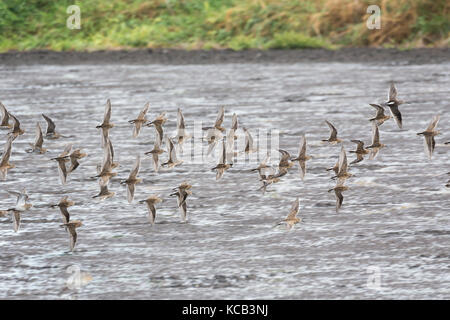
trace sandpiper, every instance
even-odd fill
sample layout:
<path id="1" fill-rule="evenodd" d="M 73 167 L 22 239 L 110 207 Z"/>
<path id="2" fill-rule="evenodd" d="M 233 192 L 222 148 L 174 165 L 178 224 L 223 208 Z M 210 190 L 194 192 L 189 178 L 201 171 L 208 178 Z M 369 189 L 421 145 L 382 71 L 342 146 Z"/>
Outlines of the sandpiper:
<path id="1" fill-rule="evenodd" d="M 339 164 L 338 173 L 331 179 L 338 179 L 338 184 L 340 180 L 341 181 L 343 182 L 349 177 L 353 176 L 352 174 L 348 172 L 348 166 L 346 153 L 343 145 L 342 144 L 341 151 L 339 157 Z"/>
<path id="2" fill-rule="evenodd" d="M 13 137 L 9 137 L 7 140 L 3 154 L 0 163 L 0 173 L 2 177 L 3 180 L 6 180 L 7 176 L 8 169 L 16 168 L 15 167 L 15 165 L 10 163 L 9 161 L 11 153 Z"/>
<path id="3" fill-rule="evenodd" d="M 299 163 L 300 178 L 303 180 L 306 173 L 306 161 L 310 160 L 313 157 L 306 155 L 306 138 L 303 134 L 300 140 L 299 151 L 298 157 L 290 159 L 292 160 L 290 161 L 298 161 Z"/>
<path id="4" fill-rule="evenodd" d="M 113 128 L 114 124 L 110 122 L 111 116 L 111 104 L 110 99 L 107 99 L 106 106 L 105 104 L 104 118 L 102 124 L 101 124 L 95 127 L 97 128 L 101 128 L 102 130 L 102 147 L 105 147 L 108 141 L 109 133 L 109 129 Z"/>
<path id="5" fill-rule="evenodd" d="M 68 207 L 72 206 L 76 203 L 73 201 L 68 199 L 70 198 L 66 195 L 60 200 L 58 204 L 51 205 L 51 207 L 59 207 L 62 217 L 63 223 L 65 224 L 69 223 L 70 219 L 70 215 L 68 211 Z"/>
<path id="6" fill-rule="evenodd" d="M 335 192 L 336 200 L 336 212 L 338 212 L 342 205 L 344 197 L 343 198 L 342 192 L 348 190 L 348 186 L 344 186 L 344 181 L 340 180 L 342 181 L 338 181 L 336 186 L 333 188 L 328 190 L 328 192 L 334 191 Z"/>
<path id="7" fill-rule="evenodd" d="M 110 179 L 111 178 L 117 175 L 117 173 L 116 172 L 112 172 L 112 163 L 111 152 L 105 151 L 104 156 L 101 168 L 99 173 L 95 176 L 92 178 L 100 178 L 99 182 L 101 186 L 107 185 Z"/>
<path id="8" fill-rule="evenodd" d="M 372 160 L 376 157 L 380 149 L 385 147 L 387 145 L 380 143 L 379 130 L 378 126 L 374 121 L 373 126 L 372 144 L 369 146 L 367 146 L 367 149 L 372 149 L 369 159 Z"/>
<path id="9" fill-rule="evenodd" d="M 148 111 L 149 107 L 149 102 L 147 102 L 144 107 L 141 111 L 136 119 L 131 120 L 127 121 L 132 124 L 134 124 L 133 133 L 133 138 L 139 137 L 138 136 L 139 134 L 143 124 L 145 124 L 147 121 L 146 115 Z"/>
<path id="10" fill-rule="evenodd" d="M 348 151 L 351 153 L 355 153 L 357 158 L 349 164 L 355 164 L 360 162 L 364 160 L 364 155 L 371 153 L 369 152 L 371 151 L 365 148 L 364 147 L 364 142 L 360 140 L 352 140 L 350 141 L 357 144 L 357 146 L 356 150 L 352 151 L 354 150 Z"/>
<path id="11" fill-rule="evenodd" d="M 57 157 L 50 159 L 57 161 L 58 165 L 58 169 L 61 182 L 63 185 L 66 184 L 67 174 L 66 162 L 70 161 L 69 160 L 69 154 L 71 150 L 72 146 L 72 144 L 67 144 L 63 152 Z"/>
<path id="12" fill-rule="evenodd" d="M 331 123 L 327 120 L 325 120 L 326 123 L 329 127 L 331 132 L 329 138 L 325 140 L 321 140 L 324 142 L 328 142 L 331 144 L 336 144 L 342 142 L 342 140 L 337 137 L 338 132 L 337 131 L 333 124 Z"/>
<path id="13" fill-rule="evenodd" d="M 225 141 L 222 141 L 222 152 L 218 163 L 213 169 L 212 167 L 212 171 L 216 170 L 216 180 L 218 180 L 223 176 L 224 172 L 234 165 L 231 163 L 226 163 L 227 158 Z"/>
<path id="14" fill-rule="evenodd" d="M 11 128 L 12 126 L 13 125 L 9 124 L 9 114 L 5 106 L 0 102 L 0 110 L 2 115 L 2 119 L 0 124 L 0 128 Z"/>
<path id="15" fill-rule="evenodd" d="M 285 224 L 288 230 L 289 230 L 296 224 L 301 222 L 303 220 L 302 219 L 297 217 L 297 215 L 299 211 L 299 199 L 298 196 L 292 205 L 289 213 L 286 219 L 283 220 L 278 223 L 277 225 Z"/>
<path id="16" fill-rule="evenodd" d="M 168 144 L 167 142 L 168 148 L 169 158 L 167 162 L 161 164 L 161 166 L 167 166 L 169 169 L 181 164 L 182 162 L 182 161 L 177 159 L 176 153 L 176 149 L 174 148 L 173 141 L 169 138 L 167 138 Z"/>
<path id="17" fill-rule="evenodd" d="M 43 135 L 39 122 L 37 122 L 36 131 L 36 136 L 34 144 L 31 144 L 30 142 L 31 149 L 27 149 L 26 152 L 32 153 L 33 152 L 41 154 L 45 153 L 47 150 L 48 149 L 43 148 L 43 141 L 44 143 Z"/>
<path id="18" fill-rule="evenodd" d="M 127 186 L 127 199 L 130 204 L 133 200 L 135 191 L 135 185 L 138 183 L 142 182 L 142 179 L 138 178 L 137 177 L 140 167 L 140 157 L 141 156 L 137 155 L 136 161 L 129 175 L 128 179 L 122 181 L 121 184 L 126 184 Z"/>
<path id="19" fill-rule="evenodd" d="M 55 131 L 56 126 L 54 122 L 49 117 L 44 114 L 42 114 L 43 119 L 44 118 L 47 123 L 47 128 L 45 138 L 48 139 L 57 139 L 61 137 L 61 135 Z"/>
<path id="20" fill-rule="evenodd" d="M 70 237 L 70 241 L 69 248 L 70 246 L 70 251 L 73 251 L 77 241 L 77 235 L 76 228 L 80 227 L 82 226 L 82 222 L 78 220 L 74 220 L 67 223 L 62 224 L 61 226 L 66 227 L 69 232 Z"/>
<path id="21" fill-rule="evenodd" d="M 87 153 L 83 153 L 80 149 L 77 149 L 73 151 L 69 156 L 71 163 L 70 167 L 69 168 L 68 173 L 70 173 L 77 169 L 80 163 L 77 161 L 87 156 Z"/>
<path id="22" fill-rule="evenodd" d="M 20 211 L 25 211 L 31 208 L 32 206 L 32 204 L 27 202 L 29 199 L 29 197 L 25 188 L 23 188 L 21 192 L 12 191 L 8 190 L 7 192 L 12 195 L 16 197 L 16 203 L 14 209 Z"/>
<path id="23" fill-rule="evenodd" d="M 280 172 L 282 172 L 287 173 L 288 169 L 292 167 L 295 164 L 292 162 L 290 162 L 291 156 L 287 151 L 281 149 L 277 150 L 282 154 L 281 159 L 280 159 L 278 167 Z"/>
<path id="24" fill-rule="evenodd" d="M 162 149 L 161 148 L 159 134 L 157 131 L 156 134 L 154 146 L 152 150 L 148 152 L 144 153 L 147 155 L 151 154 L 152 156 L 153 164 L 155 172 L 158 172 L 159 168 L 159 155 L 166 151 Z"/>
<path id="25" fill-rule="evenodd" d="M 370 106 L 374 107 L 376 110 L 376 114 L 374 118 L 369 119 L 369 121 L 376 121 L 379 126 L 380 126 L 387 120 L 391 118 L 391 116 L 387 115 L 385 115 L 384 111 L 386 110 L 381 106 L 377 104 L 370 104 Z"/>
<path id="26" fill-rule="evenodd" d="M 148 207 L 149 213 L 148 217 L 149 221 L 152 225 L 155 223 L 156 215 L 156 210 L 155 205 L 158 203 L 162 202 L 162 200 L 159 196 L 153 195 L 151 197 L 150 195 L 147 199 L 141 200 L 140 199 L 139 203 L 146 203 L 147 207 Z"/>
<path id="27" fill-rule="evenodd" d="M 186 182 L 183 182 L 181 185 L 173 189 L 178 191 L 169 195 L 172 196 L 177 196 L 177 201 L 179 209 L 180 208 L 182 216 L 182 219 L 185 223 L 187 220 L 187 207 L 186 200 L 188 196 L 192 194 L 192 191 L 190 190 L 193 186 Z"/>
<path id="28" fill-rule="evenodd" d="M 104 200 L 113 197 L 115 194 L 115 192 L 109 191 L 107 185 L 108 184 L 101 185 L 100 183 L 100 192 L 96 195 L 91 198 L 98 198 L 103 201 Z"/>
<path id="29" fill-rule="evenodd" d="M 402 116 L 399 110 L 398 106 L 402 104 L 405 102 L 401 100 L 397 100 L 397 90 L 394 84 L 395 83 L 391 83 L 389 92 L 388 97 L 388 101 L 383 104 L 384 106 L 388 106 L 391 112 L 392 116 L 401 130 L 402 126 Z"/>
<path id="30" fill-rule="evenodd" d="M 13 120 L 13 125 L 10 132 L 9 131 L 8 136 L 12 138 L 12 140 L 15 140 L 19 135 L 23 135 L 25 132 L 26 131 L 20 128 L 20 123 L 17 118 L 13 115 L 9 113 L 9 117 Z"/>
<path id="31" fill-rule="evenodd" d="M 159 143 L 162 144 L 162 140 L 164 137 L 162 125 L 168 120 L 165 116 L 165 112 L 162 112 L 161 114 L 156 117 L 153 121 L 147 123 L 146 125 L 149 126 L 153 125 L 158 133 L 157 138 L 158 136 L 160 140 Z"/>
<path id="32" fill-rule="evenodd" d="M 419 135 L 423 135 L 424 137 L 424 143 L 425 151 L 429 158 L 431 160 L 433 152 L 434 152 L 435 144 L 435 139 L 434 137 L 439 134 L 440 134 L 440 131 L 436 130 L 435 130 L 438 123 L 440 119 L 440 115 L 435 115 L 437 116 L 434 116 L 431 122 L 425 131 L 416 134 Z"/>

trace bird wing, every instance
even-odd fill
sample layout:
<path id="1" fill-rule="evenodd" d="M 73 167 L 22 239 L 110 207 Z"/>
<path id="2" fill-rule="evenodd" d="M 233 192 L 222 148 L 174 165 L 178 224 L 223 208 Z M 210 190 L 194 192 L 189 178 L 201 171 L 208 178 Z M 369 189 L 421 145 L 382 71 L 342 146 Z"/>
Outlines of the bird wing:
<path id="1" fill-rule="evenodd" d="M 299 151 L 299 158 L 304 158 L 306 155 L 306 138 L 303 134 L 300 140 Z"/>
<path id="2" fill-rule="evenodd" d="M 68 211 L 67 207 L 63 206 L 61 208 L 60 206 L 60 211 L 63 217 L 63 221 L 66 225 L 70 220 L 70 215 Z"/>
<path id="3" fill-rule="evenodd" d="M 67 157 L 65 156 L 69 155 L 70 152 L 72 148 L 72 144 L 67 144 L 64 150 L 59 156 L 60 157 Z"/>
<path id="4" fill-rule="evenodd" d="M 433 131 L 436 127 L 440 119 L 440 115 L 435 115 L 437 116 L 434 116 L 426 131 Z"/>
<path id="5" fill-rule="evenodd" d="M 136 161 L 130 173 L 129 178 L 129 179 L 136 178 L 137 174 L 138 175 L 140 167 L 140 155 L 137 155 Z"/>
<path id="6" fill-rule="evenodd" d="M 36 131 L 36 135 L 35 144 L 34 142 L 35 147 L 43 148 L 42 147 L 43 143 L 44 139 L 43 140 L 43 135 L 39 122 L 37 122 Z"/>
<path id="7" fill-rule="evenodd" d="M 109 124 L 111 116 L 111 104 L 110 99 L 107 99 L 106 105 L 105 106 L 104 117 L 103 124 Z"/>
<path id="8" fill-rule="evenodd" d="M 219 111 L 216 119 L 214 127 L 215 126 L 217 128 L 221 126 L 223 122 L 224 118 L 224 107 L 222 106 Z"/>
<path id="9" fill-rule="evenodd" d="M 54 122 L 49 117 L 44 114 L 42 114 L 43 117 L 47 123 L 47 127 L 46 134 L 51 134 L 55 133 L 55 129 L 56 127 Z"/>
<path id="10" fill-rule="evenodd" d="M 139 120 L 144 120 L 149 108 L 149 102 L 147 102 L 144 107 L 139 114 L 138 117 Z"/>
<path id="11" fill-rule="evenodd" d="M 62 184 L 66 184 L 67 175 L 67 171 L 66 166 L 64 159 L 58 161 L 58 170 L 60 178 Z"/>
<path id="12" fill-rule="evenodd" d="M 288 220 L 296 218 L 297 215 L 299 210 L 299 198 L 297 198 L 294 202 L 291 207 L 290 212 L 287 217 L 287 221 Z"/>
<path id="13" fill-rule="evenodd" d="M 402 116 L 397 105 L 392 105 L 394 106 L 389 106 L 390 111 L 397 124 L 400 129 L 402 128 Z"/>
<path id="14" fill-rule="evenodd" d="M 337 136 L 337 131 L 335 127 L 327 120 L 325 120 L 326 123 L 329 127 L 331 131 L 330 135 L 330 139 L 335 139 Z"/>
<path id="15" fill-rule="evenodd" d="M 391 101 L 396 100 L 397 94 L 397 90 L 393 82 L 392 84 L 391 82 L 388 96 L 388 100 Z"/>
<path id="16" fill-rule="evenodd" d="M 1 125 L 4 126 L 8 125 L 9 118 L 9 114 L 4 105 L 0 102 L 0 109 L 2 116 L 2 120 Z"/>
<path id="17" fill-rule="evenodd" d="M 381 106 L 377 104 L 369 104 L 376 109 L 376 117 L 379 117 L 384 116 L 384 108 Z"/>
<path id="18" fill-rule="evenodd" d="M 130 204 L 133 200 L 135 191 L 135 185 L 133 184 L 127 184 L 127 199 Z"/>
<path id="19" fill-rule="evenodd" d="M 151 224 L 154 224 L 156 216 L 156 209 L 153 203 L 146 201 L 147 206 L 149 211 L 149 220 Z"/>
<path id="20" fill-rule="evenodd" d="M 6 143 L 5 146 L 4 152 L 2 156 L 2 158 L 0 162 L 0 165 L 6 165 L 9 161 L 11 153 L 12 145 L 12 138 L 8 138 Z"/>
<path id="21" fill-rule="evenodd" d="M 14 210 L 12 213 L 13 223 L 14 231 L 17 232 L 19 230 L 21 217 L 20 211 Z"/>
<path id="22" fill-rule="evenodd" d="M 347 172 L 347 166 L 348 166 L 347 162 L 347 158 L 345 150 L 343 145 L 342 145 L 340 154 L 339 159 L 339 171 L 338 169 L 339 174 Z"/>
<path id="23" fill-rule="evenodd" d="M 238 119 L 236 114 L 234 113 L 232 117 L 232 121 L 231 130 L 232 128 L 235 132 L 237 130 L 238 126 Z"/>

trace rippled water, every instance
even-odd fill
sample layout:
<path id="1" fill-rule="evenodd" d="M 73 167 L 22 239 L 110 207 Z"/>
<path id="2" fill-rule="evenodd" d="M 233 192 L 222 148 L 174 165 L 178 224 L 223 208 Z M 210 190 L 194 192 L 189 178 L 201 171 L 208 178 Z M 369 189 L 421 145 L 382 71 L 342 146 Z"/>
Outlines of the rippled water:
<path id="1" fill-rule="evenodd" d="M 260 299 L 324 298 L 329 299 L 450 298 L 450 189 L 444 188 L 450 169 L 450 148 L 442 143 L 450 140 L 449 116 L 450 65 L 395 66 L 328 63 L 324 64 L 238 64 L 175 66 L 152 65 L 144 66 L 110 65 L 1 67 L 0 100 L 19 118 L 26 133 L 14 142 L 11 160 L 16 166 L 1 183 L 0 205 L 4 210 L 15 203 L 6 191 L 26 186 L 34 207 L 24 214 L 20 231 L 15 234 L 8 216 L 0 219 L 0 298 L 29 298 L 95 299 L 101 298 L 166 299 Z M 140 176 L 145 180 L 138 186 L 133 204 L 127 204 L 125 188 L 118 182 L 127 176 L 138 152 L 142 153 L 153 148 L 154 128 L 144 128 L 137 139 L 131 139 L 132 127 L 127 121 L 136 116 L 147 101 L 151 103 L 149 119 L 165 110 L 170 120 L 164 128 L 171 134 L 175 128 L 177 107 L 183 108 L 188 129 L 195 120 L 213 124 L 220 104 L 226 107 L 225 126 L 230 128 L 232 112 L 238 113 L 240 125 L 252 129 L 280 129 L 280 147 L 296 155 L 300 134 L 305 133 L 308 140 L 308 151 L 314 158 L 308 162 L 305 182 L 300 181 L 296 166 L 264 195 L 255 190 L 260 187 L 257 174 L 247 171 L 255 164 L 239 162 L 217 182 L 211 169 L 217 161 L 210 157 L 205 163 L 185 163 L 171 171 L 154 172 L 149 158 L 143 157 Z M 399 130 L 392 119 L 381 126 L 381 140 L 387 145 L 373 161 L 365 160 L 349 169 L 356 176 L 349 180 L 343 208 L 336 214 L 334 194 L 326 192 L 333 184 L 325 168 L 334 165 L 341 147 L 324 145 L 319 141 L 328 137 L 328 128 L 322 120 L 329 119 L 337 127 L 347 150 L 354 147 L 349 139 L 360 139 L 370 143 L 371 129 L 368 119 L 375 113 L 368 103 L 385 101 L 390 80 L 395 80 L 400 98 L 409 102 L 401 106 L 405 129 Z M 117 196 L 100 203 L 91 197 L 99 191 L 97 181 L 90 179 L 102 157 L 100 135 L 95 126 L 101 122 L 107 97 L 112 100 L 112 122 L 117 125 L 110 131 L 120 166 L 109 187 Z M 62 151 L 69 141 L 89 153 L 64 187 L 59 183 L 56 164 L 48 160 Z M 74 253 L 68 253 L 68 238 L 63 228 L 59 211 L 47 207 L 64 195 L 69 195 L 77 204 L 69 209 L 72 219 L 80 219 L 85 223 L 78 231 L 78 242 Z M 33 140 L 36 121 L 46 128 L 41 112 L 52 117 L 61 133 L 69 137 L 43 143 L 50 150 L 44 155 L 30 155 L 24 151 Z M 422 139 L 415 134 L 426 127 L 434 114 L 442 114 L 440 130 L 432 163 L 424 155 Z M 189 223 L 182 225 L 175 199 L 168 196 L 171 188 L 188 179 L 193 185 L 193 194 L 188 200 Z M 300 215 L 306 221 L 289 232 L 272 226 L 286 216 L 296 196 L 300 198 Z M 152 227 L 147 223 L 147 209 L 136 202 L 155 192 L 165 199 L 158 207 L 157 224 Z M 79 289 L 66 288 L 72 265 L 93 277 L 91 281 Z M 366 284 L 378 270 L 380 274 L 380 290 Z"/>

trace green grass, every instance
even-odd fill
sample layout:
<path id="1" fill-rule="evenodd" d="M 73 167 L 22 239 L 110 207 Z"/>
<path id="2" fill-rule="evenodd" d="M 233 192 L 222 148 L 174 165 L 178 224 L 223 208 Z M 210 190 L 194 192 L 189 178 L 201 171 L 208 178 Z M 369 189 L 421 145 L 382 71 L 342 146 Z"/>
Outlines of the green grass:
<path id="1" fill-rule="evenodd" d="M 337 48 L 344 46 L 391 46 L 405 48 L 427 45 L 432 46 L 447 46 L 449 37 L 449 5 L 446 0 L 416 0 L 411 2 L 404 0 L 305 0 L 301 1 L 289 0 L 157 0 L 150 1 L 138 0 L 98 0 L 84 1 L 62 0 L 0 0 L 0 51 L 41 49 L 64 50 L 94 50 L 103 49 L 159 47 L 190 49 L 230 48 L 234 50 L 257 49 Z M 370 31 L 365 27 L 366 9 L 368 4 L 378 4 L 383 8 L 382 19 L 393 22 L 384 30 Z M 81 30 L 71 30 L 66 27 L 67 6 L 77 4 L 81 10 Z"/>

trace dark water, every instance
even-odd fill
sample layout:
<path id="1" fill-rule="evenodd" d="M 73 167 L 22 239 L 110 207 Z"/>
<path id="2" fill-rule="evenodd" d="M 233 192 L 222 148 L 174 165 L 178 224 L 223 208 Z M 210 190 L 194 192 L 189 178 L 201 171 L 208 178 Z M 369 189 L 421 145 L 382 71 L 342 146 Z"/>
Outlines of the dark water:
<path id="1" fill-rule="evenodd" d="M 241 64 L 169 66 L 155 65 L 144 66 L 110 65 L 1 67 L 0 99 L 21 122 L 26 132 L 14 142 L 11 160 L 16 166 L 1 183 L 0 206 L 5 209 L 14 205 L 14 199 L 5 192 L 26 186 L 34 207 L 23 215 L 21 230 L 15 234 L 8 216 L 0 219 L 0 298 L 115 299 L 271 299 L 314 298 L 335 299 L 368 298 L 385 299 L 450 298 L 450 190 L 445 188 L 450 168 L 449 146 L 442 143 L 450 140 L 449 113 L 450 64 L 393 66 L 328 63 L 286 65 L 268 64 Z M 225 126 L 230 127 L 232 113 L 237 113 L 240 123 L 251 131 L 280 129 L 280 147 L 296 155 L 300 134 L 306 133 L 309 152 L 314 158 L 309 161 L 305 182 L 300 180 L 296 166 L 264 195 L 255 190 L 260 187 L 257 174 L 248 172 L 255 164 L 240 161 L 217 182 L 211 169 L 218 160 L 210 157 L 203 161 L 186 162 L 170 171 L 154 172 L 150 159 L 141 154 L 153 148 L 154 128 L 144 128 L 137 139 L 131 139 L 132 127 L 126 121 L 136 117 L 146 101 L 150 101 L 149 119 L 165 110 L 170 120 L 165 127 L 166 132 L 174 134 L 177 107 L 182 107 L 188 129 L 198 120 L 213 124 L 220 104 L 226 106 Z M 368 120 L 375 112 L 368 104 L 385 101 L 390 80 L 395 81 L 401 98 L 408 102 L 401 106 L 405 127 L 400 131 L 392 119 L 380 127 L 381 140 L 387 145 L 373 161 L 365 160 L 349 169 L 356 176 L 348 180 L 343 209 L 336 214 L 334 194 L 326 192 L 333 184 L 324 168 L 334 165 L 341 147 L 321 144 L 329 133 L 324 119 L 333 121 L 348 150 L 354 146 L 349 139 L 361 139 L 370 144 L 371 130 Z M 120 166 L 109 187 L 117 195 L 100 203 L 91 197 L 99 191 L 97 181 L 90 179 L 102 157 L 100 135 L 95 126 L 101 123 L 106 98 L 112 100 L 112 121 L 117 125 L 110 131 Z M 60 184 L 55 163 L 48 160 L 62 151 L 69 142 L 89 153 L 64 187 Z M 68 253 L 68 236 L 62 228 L 59 210 L 46 207 L 64 195 L 69 195 L 77 204 L 69 209 L 72 219 L 81 219 L 84 224 L 78 231 L 78 242 L 74 253 Z M 55 119 L 57 130 L 70 138 L 44 141 L 49 151 L 43 155 L 30 155 L 24 151 L 33 140 L 36 121 L 46 128 L 41 112 Z M 185 179 L 193 183 L 193 194 L 188 200 L 189 224 L 181 223 L 175 199 L 169 197 L 170 190 Z M 434 114 L 442 115 L 435 153 L 431 162 L 425 156 L 422 139 L 415 134 L 426 128 Z M 134 202 L 127 204 L 125 188 L 118 182 L 127 176 L 138 152 L 143 158 L 140 175 L 144 182 L 138 185 Z M 288 214 L 291 204 L 297 195 L 300 199 L 300 216 L 306 221 L 289 232 L 273 225 Z M 147 223 L 147 208 L 136 202 L 151 194 L 160 194 L 165 200 L 158 206 L 157 224 L 152 227 Z M 90 275 L 92 280 L 78 289 L 65 288 L 74 268 Z M 380 271 L 380 288 L 367 285 L 371 275 Z"/>

